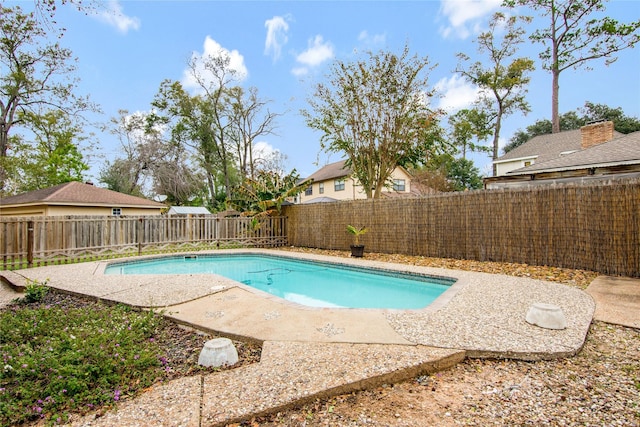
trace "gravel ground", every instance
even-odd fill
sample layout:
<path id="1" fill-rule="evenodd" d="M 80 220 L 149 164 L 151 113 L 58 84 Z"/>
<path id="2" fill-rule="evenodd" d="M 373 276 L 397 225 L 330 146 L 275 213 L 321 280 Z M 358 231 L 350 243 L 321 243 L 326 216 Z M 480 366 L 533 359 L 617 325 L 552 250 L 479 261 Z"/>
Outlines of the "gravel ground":
<path id="1" fill-rule="evenodd" d="M 575 357 L 553 361 L 531 362 L 504 360 L 468 360 L 446 371 L 430 376 L 420 376 L 411 381 L 317 401 L 312 404 L 242 424 L 246 426 L 451 426 L 459 425 L 480 426 L 640 426 L 640 330 L 596 322 L 591 327 L 583 350 Z M 585 289 L 598 274 L 592 272 L 504 263 L 492 263 L 380 254 L 367 254 L 367 259 L 515 275 L 559 282 Z M 348 257 L 347 252 L 333 251 L 320 251 L 325 254 Z"/>
<path id="2" fill-rule="evenodd" d="M 482 426 L 640 426 L 640 334 L 637 330 L 598 322 L 593 324 L 583 351 L 575 357 L 561 360 L 534 362 L 499 360 L 468 360 L 450 369 L 431 376 L 422 376 L 410 381 L 315 402 L 300 408 L 243 424 L 249 426 L 451 426 L 459 425 Z"/>

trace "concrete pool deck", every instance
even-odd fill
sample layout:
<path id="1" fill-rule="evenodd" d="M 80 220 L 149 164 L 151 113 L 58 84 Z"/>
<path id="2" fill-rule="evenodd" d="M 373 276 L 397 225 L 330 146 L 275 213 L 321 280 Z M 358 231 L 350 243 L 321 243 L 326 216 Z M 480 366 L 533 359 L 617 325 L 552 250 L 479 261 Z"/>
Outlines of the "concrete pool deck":
<path id="1" fill-rule="evenodd" d="M 34 268 L 11 273 L 15 277 L 48 282 L 49 287 L 139 307 L 163 308 L 166 315 L 185 325 L 231 337 L 255 340 L 264 344 L 260 363 L 214 374 L 182 379 L 156 388 L 137 399 L 119 404 L 117 410 L 96 419 L 84 419 L 75 425 L 221 425 L 283 408 L 316 398 L 343 393 L 391 381 L 396 381 L 449 367 L 467 357 L 497 357 L 533 360 L 572 356 L 582 348 L 596 307 L 594 299 L 586 292 L 560 284 L 518 277 L 385 263 L 361 259 L 349 259 L 272 250 L 245 250 L 241 252 L 262 253 L 390 270 L 407 271 L 457 279 L 456 283 L 429 307 L 421 310 L 389 310 L 314 308 L 299 306 L 230 280 L 215 275 L 102 275 L 108 261 Z M 568 326 L 563 330 L 550 330 L 531 325 L 524 320 L 529 307 L 538 301 L 562 307 Z M 216 251 L 217 254 L 238 251 Z"/>

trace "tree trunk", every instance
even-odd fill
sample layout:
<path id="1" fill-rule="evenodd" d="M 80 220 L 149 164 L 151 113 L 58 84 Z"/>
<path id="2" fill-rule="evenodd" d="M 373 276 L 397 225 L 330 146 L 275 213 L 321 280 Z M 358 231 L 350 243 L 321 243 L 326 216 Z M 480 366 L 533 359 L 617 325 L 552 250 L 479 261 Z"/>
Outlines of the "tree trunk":
<path id="1" fill-rule="evenodd" d="M 2 161 L 7 157 L 8 147 L 8 126 L 3 122 L 0 126 L 0 195 L 2 194 L 4 189 L 7 178 L 7 173 L 2 165 Z"/>
<path id="2" fill-rule="evenodd" d="M 560 132 L 559 106 L 559 79 L 560 71 L 555 68 L 552 71 L 552 133 L 556 133 Z"/>
<path id="3" fill-rule="evenodd" d="M 557 29 L 558 10 L 557 10 L 554 2 L 552 0 L 551 5 L 551 23 L 552 61 L 551 65 L 552 79 L 552 133 L 556 133 L 560 132 L 559 109 L 559 84 L 560 66 L 559 62 L 558 49 L 561 42 L 558 38 Z"/>
<path id="4" fill-rule="evenodd" d="M 492 153 L 492 157 L 493 163 L 492 161 L 493 176 L 497 176 L 497 166 L 494 161 L 498 159 L 499 149 L 499 139 L 501 128 L 502 107 L 500 104 L 498 113 L 496 118 L 494 134 L 493 141 Z"/>
<path id="5" fill-rule="evenodd" d="M 2 123 L 1 125 L 0 123 L 0 158 L 4 158 L 7 156 L 8 146 L 8 134 L 9 130 L 6 124 Z"/>

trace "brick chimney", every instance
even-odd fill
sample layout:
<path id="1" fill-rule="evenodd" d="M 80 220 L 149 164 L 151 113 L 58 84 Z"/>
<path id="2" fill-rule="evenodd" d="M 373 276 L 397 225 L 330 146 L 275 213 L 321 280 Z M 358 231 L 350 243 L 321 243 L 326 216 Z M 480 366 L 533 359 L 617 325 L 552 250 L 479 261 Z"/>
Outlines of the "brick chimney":
<path id="1" fill-rule="evenodd" d="M 581 127 L 581 148 L 584 149 L 609 141 L 613 139 L 614 131 L 614 125 L 612 121 L 603 121 L 599 122 L 591 123 Z"/>

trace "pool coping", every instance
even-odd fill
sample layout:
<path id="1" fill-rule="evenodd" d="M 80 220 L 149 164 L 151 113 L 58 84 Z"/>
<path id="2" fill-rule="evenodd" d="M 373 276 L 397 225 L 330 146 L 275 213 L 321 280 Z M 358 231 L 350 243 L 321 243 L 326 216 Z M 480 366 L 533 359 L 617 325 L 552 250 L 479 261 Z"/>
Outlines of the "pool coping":
<path id="1" fill-rule="evenodd" d="M 453 277 L 422 273 L 416 271 L 408 273 L 441 280 L 453 281 L 446 290 L 425 307 L 410 309 L 384 308 L 321 307 L 309 306 L 282 298 L 241 282 L 217 274 L 207 273 L 205 276 L 223 283 L 213 290 L 214 292 L 223 291 L 233 287 L 237 287 L 265 298 L 270 299 L 279 303 L 305 310 L 324 310 L 328 309 L 345 310 L 350 310 L 402 312 L 425 312 L 436 311 L 446 305 L 465 284 L 466 280 Z M 301 260 L 309 262 L 317 261 L 329 264 L 353 268 L 354 267 L 365 269 L 370 266 L 357 264 L 353 262 L 341 262 L 344 258 L 326 257 L 293 252 L 268 250 L 269 251 L 250 249 L 239 250 L 225 250 L 190 252 L 185 252 L 174 254 L 158 254 L 133 257 L 129 259 L 108 260 L 100 262 L 94 272 L 95 275 L 104 275 L 107 267 L 114 264 L 133 264 L 144 260 L 177 257 L 194 254 L 219 256 L 227 254 L 238 255 L 255 255 L 292 260 Z M 402 274 L 409 272 L 400 264 L 385 264 L 384 267 L 373 267 L 374 269 L 390 273 Z M 180 279 L 190 276 L 195 276 L 199 274 L 161 274 L 170 278 Z M 149 274 L 127 274 L 126 277 L 149 276 L 154 276 Z M 153 308 L 153 306 L 140 306 L 140 308 Z"/>
<path id="2" fill-rule="evenodd" d="M 67 291 L 143 308 L 162 308 L 176 321 L 198 328 L 230 336 L 261 341 L 288 341 L 410 344 L 463 350 L 473 357 L 503 357 L 532 360 L 571 356 L 581 349 L 595 310 L 593 299 L 586 292 L 561 284 L 528 278 L 382 262 L 360 258 L 342 258 L 324 255 L 267 249 L 227 249 L 200 252 L 188 251 L 178 253 L 135 257 L 131 259 L 141 259 L 188 254 L 206 254 L 243 253 L 264 254 L 403 272 L 453 278 L 457 281 L 428 307 L 415 310 L 305 307 L 220 276 L 208 275 L 127 275 L 125 280 L 120 275 L 102 275 L 106 265 L 120 260 L 101 261 L 61 266 L 40 267 L 20 271 L 27 277 L 43 281 L 48 279 L 51 286 Z M 559 305 L 567 318 L 567 329 L 551 331 L 525 322 L 527 310 L 536 302 Z M 374 322 L 368 330 L 362 322 Z M 251 331 L 261 329 L 261 334 L 253 335 Z M 304 327 L 292 336 L 286 334 Z M 374 326 L 381 331 L 378 338 Z M 358 331 L 367 336 L 358 337 Z M 253 307 L 248 314 L 246 307 Z"/>

